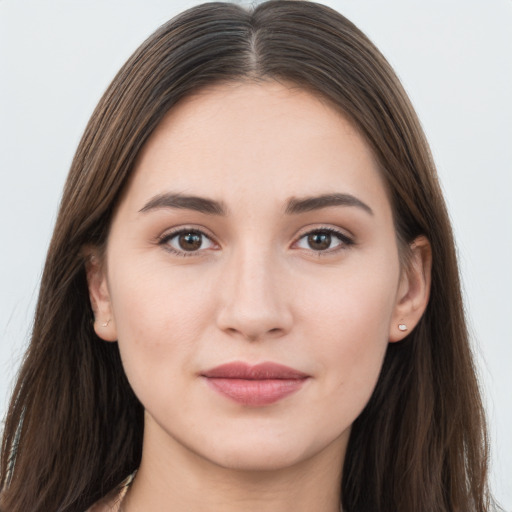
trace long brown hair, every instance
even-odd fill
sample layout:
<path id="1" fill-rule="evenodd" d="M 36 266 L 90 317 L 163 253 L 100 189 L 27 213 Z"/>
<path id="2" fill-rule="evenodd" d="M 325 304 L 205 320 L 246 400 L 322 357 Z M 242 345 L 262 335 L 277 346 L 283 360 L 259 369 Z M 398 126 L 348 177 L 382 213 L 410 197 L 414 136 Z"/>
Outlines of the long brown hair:
<path id="1" fill-rule="evenodd" d="M 189 9 L 161 27 L 134 54 L 115 77 L 92 116 L 72 162 L 43 275 L 31 341 L 6 418 L 1 461 L 1 510 L 5 512 L 81 512 L 138 467 L 142 453 L 143 409 L 126 380 L 116 344 L 104 343 L 95 334 L 85 275 L 84 247 L 105 247 L 113 210 L 134 166 L 139 151 L 165 114 L 181 99 L 211 84 L 248 80 L 279 80 L 307 89 L 342 111 L 356 126 L 372 148 L 389 189 L 398 240 L 404 245 L 423 234 L 431 243 L 433 258 L 431 294 L 427 310 L 415 330 L 402 342 L 389 345 L 379 380 L 368 404 L 353 425 L 343 470 L 342 499 L 345 512 L 489 511 L 487 484 L 487 445 L 484 415 L 466 328 L 452 232 L 429 149 L 414 110 L 389 64 L 363 33 L 337 11 L 308 1 L 272 0 L 250 9 L 227 3 L 213 2 Z"/>

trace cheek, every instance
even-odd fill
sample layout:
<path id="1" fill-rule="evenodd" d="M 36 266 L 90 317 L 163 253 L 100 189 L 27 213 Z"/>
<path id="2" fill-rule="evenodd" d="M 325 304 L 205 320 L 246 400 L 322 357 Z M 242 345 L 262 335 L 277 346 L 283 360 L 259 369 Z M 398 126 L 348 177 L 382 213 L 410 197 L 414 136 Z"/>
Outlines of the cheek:
<path id="1" fill-rule="evenodd" d="M 147 345 L 167 345 L 169 338 L 186 340 L 200 325 L 206 310 L 211 309 L 210 294 L 204 287 L 209 282 L 195 273 L 165 265 L 139 264 L 134 260 L 132 265 L 118 265 L 112 279 L 115 285 L 111 290 L 112 299 L 120 341 L 128 340 L 132 342 Z"/>
<path id="2" fill-rule="evenodd" d="M 317 363 L 317 370 L 324 378 L 320 380 L 325 388 L 324 396 L 343 401 L 353 407 L 357 416 L 367 402 L 377 381 L 388 344 L 389 328 L 395 303 L 395 297 L 398 278 L 398 268 L 390 272 L 394 267 L 384 264 L 368 265 L 373 271 L 360 271 L 356 268 L 349 269 L 332 282 L 324 281 L 322 286 L 313 287 L 307 301 L 302 304 L 300 308 L 304 313 L 301 320 L 307 332 L 307 339 L 315 340 L 315 359 Z M 380 271 L 385 266 L 386 271 Z"/>
<path id="3" fill-rule="evenodd" d="M 187 278 L 186 272 L 158 271 L 158 267 L 131 265 L 129 269 L 118 266 L 111 282 L 116 284 L 111 290 L 112 301 L 117 329 L 119 347 L 126 374 L 135 392 L 144 404 L 144 395 L 150 392 L 149 383 L 174 381 L 179 382 L 178 376 L 182 375 L 185 369 L 190 368 L 197 342 L 201 337 L 207 319 L 213 317 L 212 309 L 211 294 L 204 291 L 204 283 L 199 279 Z"/>

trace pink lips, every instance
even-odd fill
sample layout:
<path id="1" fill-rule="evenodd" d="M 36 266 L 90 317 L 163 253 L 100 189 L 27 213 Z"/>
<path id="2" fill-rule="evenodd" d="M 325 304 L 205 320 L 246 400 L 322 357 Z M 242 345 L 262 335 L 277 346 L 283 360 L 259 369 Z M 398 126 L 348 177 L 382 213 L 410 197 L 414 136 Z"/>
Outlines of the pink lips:
<path id="1" fill-rule="evenodd" d="M 233 362 L 216 367 L 201 374 L 212 388 L 223 395 L 243 405 L 258 406 L 269 405 L 299 390 L 309 376 L 304 373 L 289 367 L 274 363 L 267 362 L 251 366 L 242 362 Z"/>

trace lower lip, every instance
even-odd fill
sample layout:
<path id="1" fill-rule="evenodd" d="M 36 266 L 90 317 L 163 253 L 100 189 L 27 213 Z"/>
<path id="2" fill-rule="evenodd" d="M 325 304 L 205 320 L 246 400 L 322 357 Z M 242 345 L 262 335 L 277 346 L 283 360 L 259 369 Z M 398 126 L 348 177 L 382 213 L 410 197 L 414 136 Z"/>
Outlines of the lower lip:
<path id="1" fill-rule="evenodd" d="M 221 394 L 241 404 L 251 406 L 259 406 L 270 405 L 300 390 L 306 379 L 273 379 L 251 380 L 228 378 L 206 378 L 210 387 Z"/>

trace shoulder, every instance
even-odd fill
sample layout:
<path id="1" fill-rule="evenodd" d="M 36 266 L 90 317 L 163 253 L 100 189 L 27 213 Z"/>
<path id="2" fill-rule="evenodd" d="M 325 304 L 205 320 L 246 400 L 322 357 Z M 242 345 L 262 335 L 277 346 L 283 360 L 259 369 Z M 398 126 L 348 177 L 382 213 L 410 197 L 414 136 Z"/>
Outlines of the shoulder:
<path id="1" fill-rule="evenodd" d="M 121 501 L 124 494 L 124 489 L 120 489 L 119 487 L 112 491 L 85 512 L 119 512 Z"/>
<path id="2" fill-rule="evenodd" d="M 84 512 L 119 512 L 121 503 L 123 498 L 127 491 L 135 475 L 135 473 L 132 474 L 120 484 L 103 498 L 86 511 Z"/>

